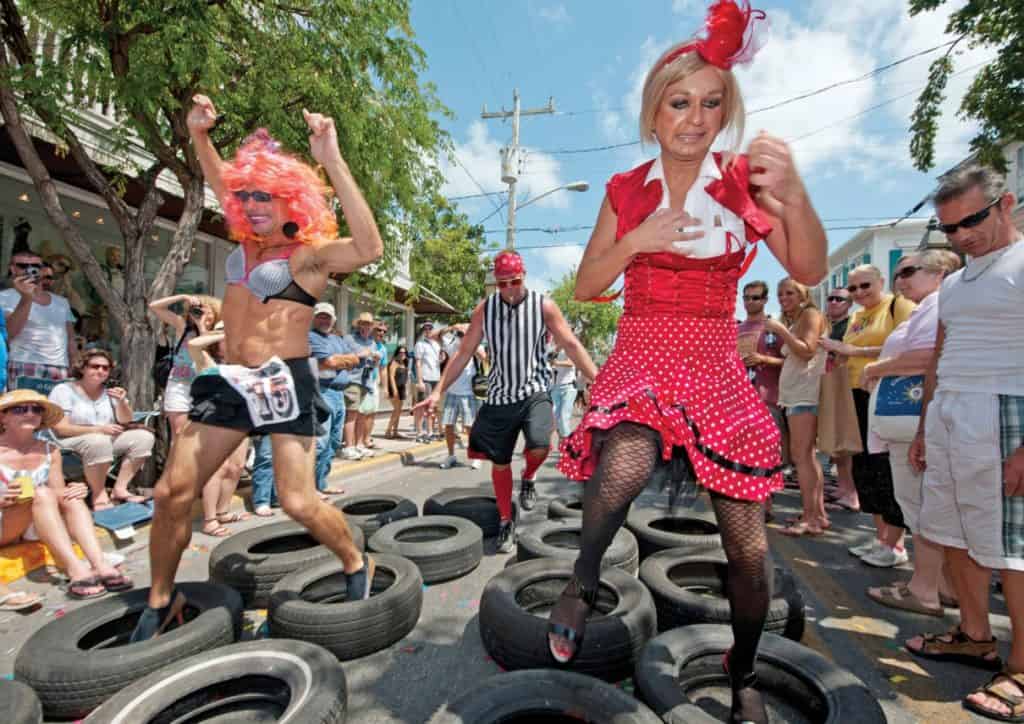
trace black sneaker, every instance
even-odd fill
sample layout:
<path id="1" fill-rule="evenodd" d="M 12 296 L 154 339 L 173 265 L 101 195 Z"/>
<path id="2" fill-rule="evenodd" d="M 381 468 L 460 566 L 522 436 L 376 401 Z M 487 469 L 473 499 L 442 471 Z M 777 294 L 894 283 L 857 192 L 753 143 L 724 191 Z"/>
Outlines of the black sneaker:
<path id="1" fill-rule="evenodd" d="M 524 510 L 529 511 L 535 507 L 537 500 L 536 490 L 533 482 L 524 479 L 521 483 L 521 488 L 519 498 L 520 507 Z"/>
<path id="2" fill-rule="evenodd" d="M 501 522 L 497 538 L 497 551 L 500 553 L 511 553 L 516 545 L 515 522 L 511 520 Z"/>

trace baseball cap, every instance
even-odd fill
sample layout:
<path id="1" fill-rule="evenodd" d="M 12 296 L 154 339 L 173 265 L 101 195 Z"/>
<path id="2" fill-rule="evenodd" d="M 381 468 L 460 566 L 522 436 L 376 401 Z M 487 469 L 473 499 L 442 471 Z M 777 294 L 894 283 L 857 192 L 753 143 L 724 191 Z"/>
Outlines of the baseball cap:
<path id="1" fill-rule="evenodd" d="M 330 316 L 332 320 L 336 320 L 336 313 L 333 305 L 328 302 L 319 302 L 314 307 L 314 316 L 320 314 L 326 314 Z"/>

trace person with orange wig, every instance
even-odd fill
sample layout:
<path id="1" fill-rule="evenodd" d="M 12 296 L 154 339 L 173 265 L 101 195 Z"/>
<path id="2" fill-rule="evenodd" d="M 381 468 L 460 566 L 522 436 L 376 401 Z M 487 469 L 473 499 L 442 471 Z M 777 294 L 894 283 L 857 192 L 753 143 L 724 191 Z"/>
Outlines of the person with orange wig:
<path id="1" fill-rule="evenodd" d="M 194 147 L 206 179 L 223 208 L 231 239 L 239 243 L 225 262 L 227 282 L 222 308 L 225 337 L 225 363 L 206 369 L 192 382 L 189 420 L 174 439 L 167 464 L 157 486 L 150 554 L 152 582 L 147 605 L 131 638 L 136 642 L 157 636 L 173 619 L 180 619 L 186 600 L 174 587 L 175 573 L 191 535 L 191 505 L 201 487 L 249 434 L 270 436 L 275 480 L 283 510 L 338 556 L 346 573 L 347 600 L 368 598 L 374 571 L 373 560 L 358 552 L 343 514 L 317 497 L 314 472 L 316 434 L 326 409 L 319 392 L 316 370 L 311 368 L 308 335 L 315 304 L 327 287 L 329 274 L 348 274 L 380 258 L 383 243 L 372 213 L 340 152 L 333 118 L 303 110 L 310 133 L 310 153 L 327 174 L 329 187 L 307 163 L 285 152 L 264 129 L 245 139 L 232 161 L 224 162 L 208 137 L 218 115 L 210 98 L 197 94 L 187 120 Z M 330 203 L 332 187 L 353 236 L 338 239 L 338 225 Z"/>

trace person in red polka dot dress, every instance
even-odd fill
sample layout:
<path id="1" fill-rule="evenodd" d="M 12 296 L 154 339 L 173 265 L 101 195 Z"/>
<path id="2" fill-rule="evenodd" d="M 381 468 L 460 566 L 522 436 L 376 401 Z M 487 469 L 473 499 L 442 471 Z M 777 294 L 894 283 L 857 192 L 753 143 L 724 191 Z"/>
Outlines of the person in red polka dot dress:
<path id="1" fill-rule="evenodd" d="M 751 26 L 765 14 L 728 0 L 712 6 L 703 38 L 670 48 L 653 66 L 643 87 L 641 138 L 660 144 L 661 156 L 630 171 L 613 176 L 577 275 L 576 299 L 595 299 L 625 272 L 624 307 L 613 352 L 593 384 L 590 407 L 575 432 L 563 442 L 558 468 L 570 479 L 585 481 L 581 549 L 573 577 L 550 615 L 549 646 L 558 662 L 569 662 L 582 643 L 587 615 L 595 600 L 602 557 L 632 501 L 655 476 L 669 474 L 678 482 L 684 472 L 710 491 L 729 564 L 728 588 L 736 643 L 727 660 L 733 686 L 733 721 L 764 721 L 764 708 L 752 681 L 757 647 L 770 600 L 772 575 L 761 504 L 773 491 L 781 488 L 778 429 L 748 378 L 737 353 L 734 311 L 738 281 L 753 259 L 756 241 L 763 239 L 790 276 L 806 284 L 816 284 L 827 272 L 826 236 L 784 142 L 763 132 L 752 141 L 747 154 L 710 152 L 720 134 L 730 135 L 737 146 L 743 135 L 744 107 L 731 64 L 752 58 L 757 41 Z"/>

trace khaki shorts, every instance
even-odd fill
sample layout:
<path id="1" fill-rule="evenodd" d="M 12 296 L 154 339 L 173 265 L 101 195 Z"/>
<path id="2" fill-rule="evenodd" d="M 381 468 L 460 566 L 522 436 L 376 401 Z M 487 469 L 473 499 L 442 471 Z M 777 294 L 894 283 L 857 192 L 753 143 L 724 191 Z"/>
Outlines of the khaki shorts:
<path id="1" fill-rule="evenodd" d="M 350 383 L 344 387 L 343 393 L 346 412 L 359 412 L 359 409 L 368 391 L 358 383 Z"/>
<path id="2" fill-rule="evenodd" d="M 921 534 L 938 544 L 963 549 L 980 565 L 988 568 L 1024 571 L 1024 496 L 1005 497 L 1003 462 L 1021 444 L 1024 433 L 1024 397 L 940 390 L 928 406 L 925 435 L 927 468 L 924 474 L 920 520 Z"/>
<path id="3" fill-rule="evenodd" d="M 151 456 L 155 440 L 152 431 L 141 429 L 124 430 L 117 438 L 101 433 L 93 433 L 60 439 L 58 444 L 64 449 L 71 450 L 79 456 L 85 466 L 109 463 L 118 458 L 141 459 Z"/>

